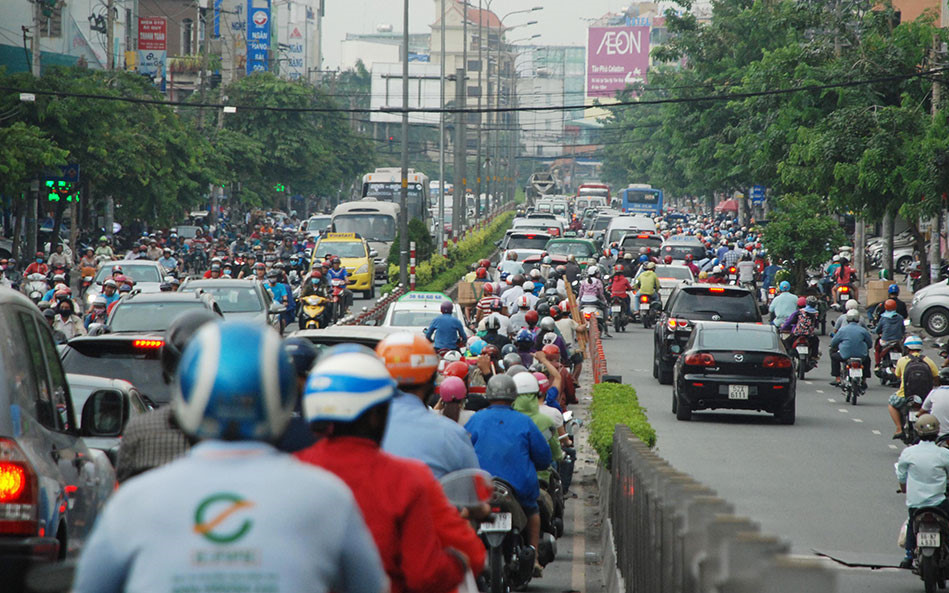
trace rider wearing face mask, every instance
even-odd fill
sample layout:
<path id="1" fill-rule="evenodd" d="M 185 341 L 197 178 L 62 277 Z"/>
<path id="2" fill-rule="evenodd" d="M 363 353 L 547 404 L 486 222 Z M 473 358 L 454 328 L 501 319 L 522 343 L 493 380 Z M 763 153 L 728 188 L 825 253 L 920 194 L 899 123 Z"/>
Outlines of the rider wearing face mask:
<path id="1" fill-rule="evenodd" d="M 57 315 L 53 322 L 53 330 L 62 332 L 67 340 L 77 336 L 82 336 L 87 334 L 81 318 L 75 314 L 73 307 L 72 302 L 68 300 L 62 300 L 57 306 Z"/>

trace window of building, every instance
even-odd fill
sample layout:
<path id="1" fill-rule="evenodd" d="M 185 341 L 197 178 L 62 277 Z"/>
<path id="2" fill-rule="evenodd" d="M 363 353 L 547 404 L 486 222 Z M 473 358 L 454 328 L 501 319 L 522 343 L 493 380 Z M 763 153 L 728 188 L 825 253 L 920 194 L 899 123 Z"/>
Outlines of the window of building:
<path id="1" fill-rule="evenodd" d="M 63 7 L 59 2 L 52 12 L 50 16 L 43 15 L 40 25 L 40 31 L 41 37 L 54 38 L 58 38 L 62 36 L 62 13 Z"/>
<path id="2" fill-rule="evenodd" d="M 193 21 L 190 19 L 183 19 L 181 23 L 181 55 L 191 55 L 193 52 Z"/>

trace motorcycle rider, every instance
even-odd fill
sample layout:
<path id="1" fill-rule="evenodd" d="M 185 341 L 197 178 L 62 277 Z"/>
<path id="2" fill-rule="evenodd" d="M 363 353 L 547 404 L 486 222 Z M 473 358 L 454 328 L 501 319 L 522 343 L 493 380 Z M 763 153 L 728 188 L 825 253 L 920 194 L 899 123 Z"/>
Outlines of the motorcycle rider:
<path id="1" fill-rule="evenodd" d="M 178 261 L 172 256 L 172 252 L 170 248 L 163 248 L 161 256 L 156 260 L 165 270 L 169 272 L 177 269 Z"/>
<path id="2" fill-rule="evenodd" d="M 860 325 L 861 318 L 859 311 L 851 309 L 843 317 L 848 322 L 836 332 L 831 342 L 831 372 L 834 379 L 830 384 L 839 387 L 840 379 L 841 361 L 845 362 L 851 358 L 860 357 L 863 361 L 863 387 L 866 388 L 866 380 L 869 376 L 869 350 L 873 343 L 872 338 L 866 328 Z"/>
<path id="3" fill-rule="evenodd" d="M 895 466 L 896 476 L 899 483 L 900 491 L 906 493 L 906 504 L 909 514 L 905 540 L 905 556 L 900 564 L 901 568 L 908 569 L 912 568 L 916 543 L 914 528 L 914 519 L 915 511 L 922 508 L 939 508 L 944 514 L 949 515 L 949 503 L 946 498 L 947 482 L 949 475 L 949 449 L 937 446 L 935 442 L 940 431 L 940 422 L 933 414 L 921 414 L 914 425 L 921 442 L 903 450 Z"/>
<path id="4" fill-rule="evenodd" d="M 888 286 L 888 300 L 893 300 L 896 304 L 896 312 L 904 319 L 908 318 L 908 311 L 906 303 L 899 298 L 900 288 L 898 284 L 893 283 Z M 875 304 L 868 307 L 868 318 L 874 323 L 878 322 L 885 309 L 885 301 Z"/>
<path id="5" fill-rule="evenodd" d="M 645 264 L 645 270 L 633 281 L 633 287 L 636 291 L 637 297 L 640 297 L 644 295 L 649 296 L 651 301 L 661 302 L 660 290 L 661 286 L 659 279 L 655 271 L 657 265 L 650 261 Z M 639 298 L 637 298 L 637 311 L 640 307 L 639 302 Z"/>
<path id="6" fill-rule="evenodd" d="M 45 253 L 42 251 L 37 251 L 33 262 L 31 262 L 24 272 L 24 278 L 26 278 L 30 275 L 36 273 L 45 276 L 49 274 L 49 266 L 45 263 Z"/>
<path id="7" fill-rule="evenodd" d="M 524 273 L 523 265 L 517 260 L 517 255 L 516 251 L 511 250 L 507 252 L 506 259 L 499 264 L 498 267 L 499 272 L 506 272 L 512 275 L 523 275 Z"/>
<path id="8" fill-rule="evenodd" d="M 255 266 L 257 262 L 256 259 L 256 254 L 253 252 L 249 252 L 244 259 L 244 261 L 238 273 L 238 279 L 249 278 L 254 275 Z"/>
<path id="9" fill-rule="evenodd" d="M 478 460 L 469 436 L 460 425 L 430 412 L 426 404 L 434 396 L 436 374 L 439 364 L 439 358 L 431 344 L 421 336 L 413 333 L 403 332 L 389 335 L 378 344 L 375 351 L 399 386 L 390 406 L 387 428 L 381 445 L 383 450 L 393 455 L 418 460 L 426 464 L 437 480 L 454 471 L 479 468 Z"/>
<path id="10" fill-rule="evenodd" d="M 105 324 L 107 319 L 106 309 L 107 305 L 105 297 L 100 294 L 93 299 L 90 312 L 85 316 L 83 324 L 86 330 L 88 331 L 90 325 L 94 323 Z"/>
<path id="11" fill-rule="evenodd" d="M 56 309 L 57 315 L 54 320 L 52 326 L 54 331 L 60 331 L 68 341 L 74 337 L 87 335 L 86 329 L 81 318 L 75 314 L 72 301 L 68 299 L 64 299 L 57 304 Z"/>
<path id="12" fill-rule="evenodd" d="M 494 313 L 483 319 L 485 334 L 481 336 L 483 340 L 489 344 L 494 346 L 499 350 L 510 343 L 510 339 L 507 337 L 506 332 L 501 333 L 502 325 L 499 313 Z"/>
<path id="13" fill-rule="evenodd" d="M 878 337 L 875 347 L 875 368 L 879 369 L 881 362 L 881 357 L 884 343 L 890 344 L 902 341 L 905 335 L 905 331 L 904 318 L 896 311 L 897 307 L 896 301 L 892 299 L 887 299 L 883 304 L 884 312 L 880 315 L 879 320 L 874 330 Z"/>
<path id="14" fill-rule="evenodd" d="M 464 426 L 470 435 L 482 469 L 506 481 L 513 487 L 515 496 L 528 518 L 528 542 L 532 549 L 535 564 L 541 526 L 538 503 L 540 494 L 537 471 L 548 468 L 552 462 L 552 453 L 545 437 L 530 418 L 511 407 L 517 396 L 517 387 L 513 378 L 506 375 L 495 375 L 488 381 L 485 397 L 490 402 L 490 406 L 477 412 Z"/>
<path id="15" fill-rule="evenodd" d="M 922 354 L 923 343 L 921 338 L 910 334 L 905 339 L 903 345 L 907 353 L 897 361 L 894 371 L 895 376 L 900 379 L 900 386 L 897 392 L 891 395 L 888 401 L 888 412 L 896 428 L 896 432 L 892 438 L 896 440 L 904 439 L 902 424 L 902 409 L 905 405 L 907 396 L 918 396 L 924 399 L 937 381 L 939 374 L 939 370 L 933 361 L 928 357 Z M 919 362 L 925 363 L 931 372 L 931 377 L 927 377 Z M 912 362 L 913 366 L 909 367 Z"/>
<path id="16" fill-rule="evenodd" d="M 949 430 L 949 367 L 941 367 L 939 377 L 939 386 L 934 387 L 926 397 L 922 405 L 922 411 L 930 413 L 936 417 L 940 424 L 940 428 L 937 443 L 941 443 L 946 440 Z"/>
<path id="17" fill-rule="evenodd" d="M 109 240 L 107 236 L 103 235 L 99 239 L 97 248 L 95 250 L 95 255 L 97 259 L 107 260 L 106 261 L 115 259 L 115 255 L 113 250 L 109 243 Z"/>
<path id="18" fill-rule="evenodd" d="M 786 347 L 790 350 L 794 339 L 801 336 L 807 336 L 809 351 L 815 359 L 819 357 L 819 338 L 817 334 L 818 319 L 817 300 L 814 296 L 798 298 L 798 308 L 784 322 L 780 328 L 780 332 L 790 332 L 789 336 L 785 343 Z"/>
<path id="19" fill-rule="evenodd" d="M 598 277 L 598 267 L 594 265 L 589 265 L 586 271 L 588 277 L 580 282 L 577 300 L 581 305 L 586 304 L 593 304 L 600 309 L 604 320 L 608 317 L 609 308 L 605 304 L 605 297 L 603 284 Z M 604 322 L 604 335 L 609 337 L 609 324 Z"/>
<path id="20" fill-rule="evenodd" d="M 352 307 L 353 297 L 352 293 L 348 288 L 348 272 L 346 268 L 342 267 L 340 258 L 336 256 L 332 256 L 330 260 L 331 267 L 326 270 L 326 279 L 330 284 L 334 280 L 344 280 L 342 296 L 343 304 L 343 310 L 345 311 Z"/>
<path id="21" fill-rule="evenodd" d="M 427 466 L 418 461 L 400 458 L 383 452 L 380 447 L 385 432 L 396 385 L 383 363 L 370 350 L 349 344 L 330 348 L 311 372 L 304 392 L 303 405 L 305 416 L 317 434 L 324 435 L 313 446 L 296 454 L 300 460 L 331 471 L 350 487 L 378 549 L 393 593 L 418 592 L 447 593 L 461 582 L 468 567 L 468 558 L 441 538 L 435 512 L 448 503 Z"/>
<path id="22" fill-rule="evenodd" d="M 689 268 L 692 273 L 694 277 L 698 277 L 700 270 L 698 266 L 694 263 L 694 259 L 693 254 L 689 253 L 685 255 L 685 265 Z"/>
<path id="23" fill-rule="evenodd" d="M 291 296 L 288 292 L 286 285 L 279 282 L 279 272 L 272 270 L 266 273 L 267 282 L 263 285 L 268 291 L 275 302 L 286 305 L 289 311 L 289 301 Z M 281 313 L 280 318 L 280 332 L 282 333 L 286 324 L 285 316 Z"/>
<path id="24" fill-rule="evenodd" d="M 857 288 L 854 284 L 853 281 L 856 276 L 856 272 L 849 264 L 849 260 L 844 257 L 840 257 L 840 267 L 834 271 L 833 276 L 835 283 L 832 289 L 832 300 L 836 303 L 838 296 L 838 290 L 840 286 L 849 286 L 852 299 L 858 299 L 858 293 Z"/>
<path id="25" fill-rule="evenodd" d="M 798 297 L 790 291 L 791 287 L 789 282 L 785 280 L 779 283 L 779 294 L 774 298 L 769 306 L 769 311 L 773 319 L 772 324 L 780 328 L 787 318 L 797 310 L 797 305 Z"/>
<path id="26" fill-rule="evenodd" d="M 387 587 L 378 552 L 349 490 L 328 472 L 300 464 L 270 445 L 283 433 L 293 406 L 293 367 L 276 334 L 267 326 L 238 322 L 224 322 L 203 327 L 183 354 L 172 410 L 178 423 L 197 444 L 187 456 L 162 469 L 126 483 L 115 493 L 97 519 L 90 539 L 85 542 L 79 563 L 74 590 L 80 593 L 107 593 L 134 590 L 189 588 L 215 590 L 233 589 L 237 582 L 268 583 L 283 590 L 381 592 Z M 225 571 L 219 556 L 220 544 L 238 542 L 247 559 L 228 559 Z M 239 515 L 237 531 L 221 531 L 217 524 L 235 510 Z M 293 488 L 274 488 L 278 484 L 294 484 Z"/>
<path id="27" fill-rule="evenodd" d="M 852 299 L 847 301 L 845 308 L 845 314 L 840 316 L 835 320 L 833 332 L 835 333 L 841 329 L 847 322 L 847 318 L 846 313 L 852 310 L 857 310 L 859 313 L 859 305 L 858 301 Z M 859 319 L 858 322 L 860 326 L 868 329 L 866 321 L 863 317 L 858 315 Z"/>
<path id="28" fill-rule="evenodd" d="M 565 269 L 565 276 L 567 281 L 571 283 L 579 279 L 581 271 L 581 268 L 576 261 L 576 257 L 572 254 L 567 256 L 567 261 L 564 265 Z"/>
<path id="29" fill-rule="evenodd" d="M 613 300 L 618 300 L 621 302 L 623 314 L 628 317 L 631 315 L 630 307 L 630 298 L 628 293 L 633 287 L 624 273 L 624 268 L 621 264 L 617 264 L 614 268 L 614 272 L 610 285 L 610 295 Z"/>
<path id="30" fill-rule="evenodd" d="M 752 259 L 751 253 L 744 251 L 740 260 L 736 266 L 738 273 L 738 280 L 741 285 L 750 285 L 753 293 L 757 294 L 757 288 L 755 278 L 755 265 Z"/>
<path id="31" fill-rule="evenodd" d="M 460 344 L 465 343 L 467 336 L 463 324 L 454 316 L 454 306 L 451 300 L 444 300 L 440 306 L 441 314 L 433 319 L 424 334 L 429 341 L 434 343 L 434 349 L 439 352 L 458 349 Z"/>
<path id="32" fill-rule="evenodd" d="M 300 294 L 301 298 L 313 295 L 325 296 L 326 292 L 326 288 L 321 271 L 317 269 L 313 269 L 310 273 L 307 281 L 303 283 Z"/>
<path id="33" fill-rule="evenodd" d="M 54 270 L 58 269 L 62 269 L 66 277 L 66 283 L 69 284 L 69 278 L 72 265 L 72 258 L 64 252 L 64 245 L 61 243 L 56 245 L 55 249 L 50 255 L 48 261 L 50 268 Z"/>

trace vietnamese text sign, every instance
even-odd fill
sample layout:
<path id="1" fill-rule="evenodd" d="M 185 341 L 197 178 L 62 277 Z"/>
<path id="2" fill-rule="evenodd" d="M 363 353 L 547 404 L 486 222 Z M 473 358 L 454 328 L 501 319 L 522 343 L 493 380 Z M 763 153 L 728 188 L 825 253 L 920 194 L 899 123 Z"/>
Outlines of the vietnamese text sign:
<path id="1" fill-rule="evenodd" d="M 247 74 L 259 71 L 269 71 L 270 23 L 270 4 L 269 0 L 263 3 L 258 0 L 248 0 L 246 55 L 246 70 Z M 253 6 L 258 3 L 258 7 Z"/>
<path id="2" fill-rule="evenodd" d="M 149 50 L 164 51 L 167 49 L 166 44 L 166 21 L 165 17 L 139 17 L 139 31 L 138 50 Z"/>
<path id="3" fill-rule="evenodd" d="M 628 85 L 644 81 L 649 64 L 649 44 L 650 28 L 645 26 L 632 26 L 630 27 L 592 27 L 588 29 L 587 68 L 587 94 L 591 97 L 611 97 Z"/>

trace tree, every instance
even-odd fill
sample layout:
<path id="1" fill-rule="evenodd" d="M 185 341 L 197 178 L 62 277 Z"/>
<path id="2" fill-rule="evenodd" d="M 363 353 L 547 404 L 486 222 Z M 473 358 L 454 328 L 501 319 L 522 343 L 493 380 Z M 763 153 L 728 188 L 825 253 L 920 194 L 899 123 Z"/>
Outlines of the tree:
<path id="1" fill-rule="evenodd" d="M 769 222 L 764 228 L 763 235 L 771 256 L 776 261 L 783 262 L 791 270 L 796 288 L 802 291 L 806 280 L 806 269 L 819 267 L 835 253 L 838 246 L 844 243 L 845 239 L 844 233 L 834 219 L 820 214 L 828 209 L 826 200 L 814 194 L 787 194 L 777 200 L 776 206 L 769 217 Z"/>
<path id="2" fill-rule="evenodd" d="M 22 122 L 15 122 L 11 125 L 0 129 L 0 193 L 10 196 L 15 196 L 26 190 L 31 181 L 35 180 L 46 170 L 66 163 L 68 152 L 60 148 L 38 127 Z"/>

